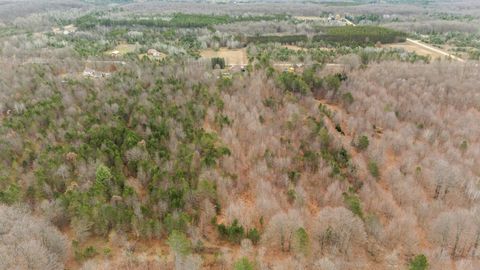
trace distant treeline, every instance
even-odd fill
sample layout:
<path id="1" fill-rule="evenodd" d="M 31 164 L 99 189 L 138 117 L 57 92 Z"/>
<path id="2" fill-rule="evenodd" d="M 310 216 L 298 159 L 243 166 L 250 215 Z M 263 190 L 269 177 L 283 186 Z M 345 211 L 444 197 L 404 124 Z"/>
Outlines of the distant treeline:
<path id="1" fill-rule="evenodd" d="M 133 2 L 133 0 L 80 0 L 83 2 L 93 4 L 120 4 L 129 3 Z"/>
<path id="2" fill-rule="evenodd" d="M 308 41 L 308 37 L 305 35 L 285 35 L 279 36 L 275 35 L 272 35 L 268 36 L 253 36 L 247 37 L 247 42 L 250 43 L 276 43 L 289 44 L 293 44 L 299 42 L 304 42 Z"/>
<path id="3" fill-rule="evenodd" d="M 187 14 L 181 13 L 176 13 L 170 18 L 166 19 L 158 17 L 140 18 L 113 19 L 107 18 L 99 18 L 100 13 L 92 13 L 78 18 L 75 22 L 76 26 L 82 29 L 89 29 L 95 27 L 96 25 L 109 26 L 129 26 L 140 25 L 150 27 L 165 27 L 188 28 L 198 28 L 243 21 L 261 21 L 284 20 L 288 18 L 287 15 L 274 15 L 252 16 L 240 16 L 218 15 Z"/>
<path id="4" fill-rule="evenodd" d="M 337 27 L 324 27 L 318 30 L 323 34 L 319 34 L 312 37 L 312 41 L 317 42 L 324 42 L 332 44 L 350 46 L 365 46 L 372 45 L 378 42 L 383 44 L 399 42 L 403 42 L 406 38 L 406 34 L 402 32 L 382 27 L 374 26 L 341 26 Z M 247 43 L 273 43 L 292 44 L 300 42 L 306 42 L 310 39 L 305 35 L 270 35 L 266 36 L 251 36 L 246 38 Z"/>
<path id="5" fill-rule="evenodd" d="M 405 41 L 406 37 L 406 33 L 378 26 L 343 26 L 341 27 L 327 27 L 323 29 L 324 33 L 313 36 L 313 41 L 331 43 L 352 46 L 360 46 L 371 45 L 379 42 L 383 44 L 401 42 Z"/>

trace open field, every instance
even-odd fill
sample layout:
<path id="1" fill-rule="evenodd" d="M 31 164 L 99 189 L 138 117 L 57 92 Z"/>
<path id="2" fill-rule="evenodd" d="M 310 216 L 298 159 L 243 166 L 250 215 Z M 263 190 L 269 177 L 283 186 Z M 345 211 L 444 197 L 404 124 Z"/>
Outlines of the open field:
<path id="1" fill-rule="evenodd" d="M 454 59 L 461 62 L 464 62 L 464 60 L 453 55 L 441 49 L 437 48 L 434 47 L 428 44 L 426 44 L 420 41 L 409 39 L 407 39 L 407 43 L 408 42 L 415 45 L 420 48 L 423 48 L 427 50 L 445 57 Z"/>
<path id="2" fill-rule="evenodd" d="M 432 57 L 432 59 L 440 58 L 443 56 L 442 55 L 436 52 L 418 46 L 418 45 L 410 43 L 411 42 L 401 42 L 403 43 L 388 44 L 384 45 L 385 48 L 389 48 L 402 49 L 408 52 L 414 52 L 422 56 L 428 56 Z"/>
<path id="3" fill-rule="evenodd" d="M 291 50 L 296 51 L 301 51 L 305 50 L 305 48 L 294 45 L 285 45 L 284 47 Z"/>
<path id="4" fill-rule="evenodd" d="M 384 45 L 384 47 L 389 48 L 394 48 L 403 49 L 408 52 L 414 52 L 422 56 L 429 56 L 433 59 L 444 58 L 451 58 L 459 61 L 464 63 L 464 60 L 453 55 L 443 50 L 434 47 L 416 40 L 408 39 L 406 42 L 391 44 Z"/>
<path id="5" fill-rule="evenodd" d="M 52 28 L 52 32 L 55 34 L 67 34 L 71 33 L 76 32 L 77 28 L 72 24 L 62 27 L 54 27 Z"/>
<path id="6" fill-rule="evenodd" d="M 324 21 L 325 19 L 325 18 L 317 16 L 294 16 L 294 18 L 298 20 L 309 21 Z"/>
<path id="7" fill-rule="evenodd" d="M 113 51 L 118 51 L 120 55 L 124 55 L 131 52 L 134 52 L 136 48 L 136 45 L 132 44 L 127 44 L 123 43 L 118 45 L 111 51 L 109 51 L 106 53 L 110 55 Z"/>
<path id="8" fill-rule="evenodd" d="M 209 49 L 201 51 L 201 57 L 207 59 L 217 57 L 224 58 L 226 63 L 226 65 L 247 65 L 248 63 L 247 53 L 245 48 L 239 49 L 234 49 L 222 48 L 218 50 Z"/>
<path id="9" fill-rule="evenodd" d="M 143 57 L 147 57 L 151 60 L 160 60 L 164 59 L 167 55 L 163 53 L 160 53 L 159 56 L 155 56 L 149 55 L 145 53 L 143 54 L 139 54 L 138 57 L 139 59 L 143 59 Z"/>

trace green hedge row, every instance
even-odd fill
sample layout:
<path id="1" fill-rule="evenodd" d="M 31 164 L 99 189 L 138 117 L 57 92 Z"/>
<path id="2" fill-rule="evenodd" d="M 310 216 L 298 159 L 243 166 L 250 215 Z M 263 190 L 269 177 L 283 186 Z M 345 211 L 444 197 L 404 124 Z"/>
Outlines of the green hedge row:
<path id="1" fill-rule="evenodd" d="M 98 18 L 102 13 L 94 13 L 78 18 L 75 22 L 76 26 L 82 29 L 89 29 L 95 27 L 96 25 L 111 26 L 126 26 L 141 25 L 149 27 L 164 27 L 187 28 L 198 28 L 221 24 L 224 24 L 243 21 L 260 21 L 283 20 L 287 19 L 287 15 L 275 15 L 253 16 L 239 16 L 235 17 L 227 15 L 212 15 L 192 14 L 176 13 L 168 20 L 156 17 L 144 18 L 113 19 L 107 18 Z"/>
<path id="2" fill-rule="evenodd" d="M 378 42 L 383 44 L 400 42 L 404 42 L 406 39 L 406 34 L 402 32 L 378 26 L 342 26 L 340 27 L 332 27 L 324 28 L 324 33 L 314 36 L 312 41 L 320 42 L 324 42 L 345 45 L 365 46 L 374 44 Z"/>
<path id="3" fill-rule="evenodd" d="M 247 37 L 247 42 L 252 43 L 276 43 L 289 44 L 293 44 L 299 42 L 307 42 L 309 38 L 305 35 L 285 35 L 279 36 L 275 35 L 271 35 L 269 36 L 253 36 Z"/>

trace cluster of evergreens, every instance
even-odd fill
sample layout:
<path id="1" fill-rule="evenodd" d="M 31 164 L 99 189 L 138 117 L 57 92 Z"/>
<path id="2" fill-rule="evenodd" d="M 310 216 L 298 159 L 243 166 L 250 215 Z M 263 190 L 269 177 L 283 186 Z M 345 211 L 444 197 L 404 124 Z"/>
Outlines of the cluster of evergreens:
<path id="1" fill-rule="evenodd" d="M 220 144 L 216 134 L 204 130 L 201 123 L 209 107 L 221 111 L 223 102 L 208 86 L 200 83 L 186 85 L 184 79 L 159 76 L 154 82 L 147 82 L 130 71 L 118 72 L 100 88 L 91 81 L 70 80 L 61 85 L 46 74 L 44 67 L 38 67 L 32 75 L 32 89 L 48 87 L 52 92 L 41 99 L 30 100 L 25 96 L 26 109 L 23 113 L 14 115 L 4 120 L 0 131 L 2 135 L 13 130 L 20 136 L 27 138 L 38 128 L 38 136 L 26 141 L 22 148 L 15 152 L 8 141 L 0 141 L 3 151 L 2 160 L 18 169 L 2 174 L 0 202 L 8 204 L 25 201 L 35 206 L 43 200 L 58 201 L 65 214 L 65 221 L 82 222 L 91 226 L 91 231 L 104 236 L 113 228 L 123 231 L 134 231 L 142 237 L 160 236 L 173 230 L 185 230 L 188 223 L 194 222 L 198 214 L 193 202 L 206 199 L 217 205 L 215 186 L 207 179 L 200 177 L 202 170 L 216 165 L 218 158 L 229 154 L 229 150 Z M 71 108 L 64 103 L 65 96 L 76 95 L 80 92 L 84 95 L 76 106 L 81 106 L 83 113 L 71 113 Z M 19 187 L 16 171 L 31 170 L 33 173 L 31 183 Z M 173 94 L 184 96 L 181 103 L 172 102 L 167 97 Z M 92 179 L 86 179 L 86 168 L 93 171 Z M 134 184 L 128 181 L 133 177 L 144 180 Z M 66 122 L 60 117 L 66 114 L 72 119 Z M 153 64 L 146 63 L 144 70 L 154 68 Z M 51 142 L 52 132 L 58 137 Z M 139 190 L 144 190 L 146 194 L 138 194 Z"/>
<path id="2" fill-rule="evenodd" d="M 379 42 L 383 44 L 399 42 L 403 42 L 406 38 L 406 34 L 402 32 L 378 26 L 342 26 L 340 27 L 327 27 L 322 29 L 323 33 L 313 37 L 313 41 L 321 41 L 334 44 L 349 46 L 364 46 L 373 45 Z"/>
<path id="3" fill-rule="evenodd" d="M 232 224 L 228 225 L 222 224 L 217 225 L 218 231 L 222 239 L 227 240 L 233 243 L 240 243 L 241 240 L 246 238 L 251 240 L 253 244 L 257 244 L 260 239 L 260 234 L 258 230 L 254 228 L 247 230 L 241 225 L 238 222 L 238 220 L 234 220 Z"/>
<path id="4" fill-rule="evenodd" d="M 291 44 L 295 44 L 299 42 L 307 42 L 309 38 L 305 35 L 271 35 L 269 36 L 253 36 L 247 37 L 247 42 L 256 43 L 274 43 Z"/>
<path id="5" fill-rule="evenodd" d="M 220 57 L 215 57 L 211 59 L 212 68 L 217 68 L 217 67 L 221 69 L 224 69 L 225 67 L 225 59 Z"/>
<path id="6" fill-rule="evenodd" d="M 117 19 L 103 18 L 101 17 L 102 13 L 91 13 L 75 20 L 75 24 L 81 29 L 90 29 L 98 25 L 107 26 L 129 26 L 140 25 L 148 27 L 160 27 L 183 28 L 199 28 L 222 24 L 226 24 L 235 22 L 250 21 L 286 20 L 289 16 L 285 15 L 270 15 L 248 16 L 213 15 L 193 14 L 175 13 L 169 18 L 157 17 L 143 18 L 132 17 L 134 18 Z"/>

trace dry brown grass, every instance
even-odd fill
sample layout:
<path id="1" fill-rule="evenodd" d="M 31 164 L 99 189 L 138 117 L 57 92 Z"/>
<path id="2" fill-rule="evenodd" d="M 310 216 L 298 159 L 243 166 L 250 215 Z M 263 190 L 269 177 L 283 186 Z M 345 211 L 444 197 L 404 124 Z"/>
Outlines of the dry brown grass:
<path id="1" fill-rule="evenodd" d="M 436 52 L 431 51 L 411 43 L 405 42 L 401 42 L 403 43 L 388 44 L 384 45 L 384 47 L 389 48 L 402 49 L 408 52 L 414 52 L 419 55 L 424 56 L 429 56 L 433 58 L 431 59 L 441 58 L 444 56 Z"/>
<path id="2" fill-rule="evenodd" d="M 209 59 L 208 58 L 220 57 L 225 59 L 226 65 L 247 65 L 248 63 L 247 53 L 245 48 L 239 49 L 235 49 L 221 48 L 218 50 L 209 49 L 205 50 L 202 50 L 200 54 L 201 54 L 202 59 L 203 58 Z"/>
<path id="3" fill-rule="evenodd" d="M 295 19 L 307 21 L 318 21 L 323 20 L 321 21 L 325 20 L 325 18 L 316 16 L 294 16 Z"/>
<path id="4" fill-rule="evenodd" d="M 301 51 L 305 50 L 305 48 L 294 45 L 285 45 L 284 47 L 291 50 L 296 51 Z"/>
<path id="5" fill-rule="evenodd" d="M 127 44 L 123 43 L 118 45 L 111 51 L 107 51 L 106 54 L 110 55 L 113 51 L 118 51 L 120 55 L 124 55 L 131 52 L 134 52 L 136 48 L 136 45 L 132 44 Z"/>

